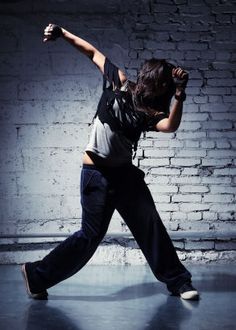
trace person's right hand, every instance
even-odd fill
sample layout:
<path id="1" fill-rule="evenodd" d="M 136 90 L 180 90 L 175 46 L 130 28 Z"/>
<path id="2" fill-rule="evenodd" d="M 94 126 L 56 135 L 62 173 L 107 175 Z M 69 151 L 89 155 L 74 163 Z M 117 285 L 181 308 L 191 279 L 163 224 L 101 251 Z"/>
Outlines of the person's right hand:
<path id="1" fill-rule="evenodd" d="M 52 41 L 56 40 L 58 38 L 63 35 L 61 27 L 57 25 L 53 24 L 50 23 L 45 29 L 44 32 L 44 37 L 43 42 Z"/>
<path id="2" fill-rule="evenodd" d="M 189 76 L 187 72 L 181 68 L 179 67 L 176 68 L 172 70 L 172 75 L 174 83 L 176 87 L 176 90 L 180 89 L 183 90 L 186 88 L 188 82 Z"/>

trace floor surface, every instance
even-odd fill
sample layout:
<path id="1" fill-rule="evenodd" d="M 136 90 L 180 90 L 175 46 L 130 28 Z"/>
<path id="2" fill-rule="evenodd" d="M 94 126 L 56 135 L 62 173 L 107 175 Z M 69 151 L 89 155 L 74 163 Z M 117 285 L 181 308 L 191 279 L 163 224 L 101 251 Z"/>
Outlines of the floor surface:
<path id="1" fill-rule="evenodd" d="M 190 330 L 236 330 L 236 265 L 188 266 L 193 275 L 193 284 L 201 293 L 200 301 L 190 302 L 184 301 L 178 297 L 170 296 L 164 285 L 156 280 L 147 266 L 100 266 L 88 265 L 75 275 L 69 279 L 48 290 L 49 294 L 49 301 L 35 301 L 27 297 L 19 266 L 9 265 L 0 266 L 0 330 L 58 330 L 155 330 Z"/>

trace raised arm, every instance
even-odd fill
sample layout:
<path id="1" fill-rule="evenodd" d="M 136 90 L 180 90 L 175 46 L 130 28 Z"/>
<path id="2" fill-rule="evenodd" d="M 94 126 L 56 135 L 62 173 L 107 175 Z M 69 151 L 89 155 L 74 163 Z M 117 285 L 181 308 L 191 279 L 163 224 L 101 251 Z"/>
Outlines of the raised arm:
<path id="1" fill-rule="evenodd" d="M 105 55 L 102 53 L 96 48 L 91 44 L 85 40 L 75 35 L 63 28 L 53 24 L 50 24 L 45 28 L 44 33 L 44 37 L 43 41 L 45 42 L 55 40 L 59 37 L 61 37 L 68 42 L 82 53 L 86 55 L 87 57 L 93 61 L 93 62 L 99 69 L 102 73 L 103 75 L 104 71 Z M 124 73 L 120 70 L 119 71 L 119 75 L 122 85 L 127 79 Z"/>
<path id="2" fill-rule="evenodd" d="M 188 75 L 187 72 L 180 68 L 175 68 L 177 69 L 173 69 L 172 75 L 175 82 L 176 82 L 176 86 L 175 99 L 171 107 L 169 117 L 161 120 L 157 123 L 156 127 L 157 131 L 165 132 L 168 133 L 175 132 L 178 128 L 181 122 L 183 106 L 183 103 L 185 99 L 185 90 L 187 83 L 188 79 Z"/>

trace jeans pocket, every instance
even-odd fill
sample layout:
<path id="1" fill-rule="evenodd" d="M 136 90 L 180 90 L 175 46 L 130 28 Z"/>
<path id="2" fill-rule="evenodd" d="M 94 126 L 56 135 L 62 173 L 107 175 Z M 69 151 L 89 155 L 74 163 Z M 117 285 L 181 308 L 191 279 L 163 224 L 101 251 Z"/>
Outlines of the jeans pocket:
<path id="1" fill-rule="evenodd" d="M 94 170 L 90 170 L 82 169 L 81 176 L 81 181 L 80 188 L 81 194 L 86 192 L 88 190 L 89 184 L 94 176 L 95 175 L 95 171 Z"/>

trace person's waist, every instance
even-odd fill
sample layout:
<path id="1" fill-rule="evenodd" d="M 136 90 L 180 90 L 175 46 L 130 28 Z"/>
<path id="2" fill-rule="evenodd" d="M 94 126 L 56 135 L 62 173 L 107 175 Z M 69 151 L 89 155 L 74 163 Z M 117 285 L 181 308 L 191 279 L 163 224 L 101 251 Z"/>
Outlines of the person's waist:
<path id="1" fill-rule="evenodd" d="M 119 157 L 102 157 L 92 151 L 86 150 L 86 151 L 83 158 L 83 165 L 88 165 L 88 168 L 96 167 L 99 168 L 125 168 L 130 167 L 133 165 L 132 162 L 132 158 L 126 159 L 125 158 L 123 162 Z"/>

